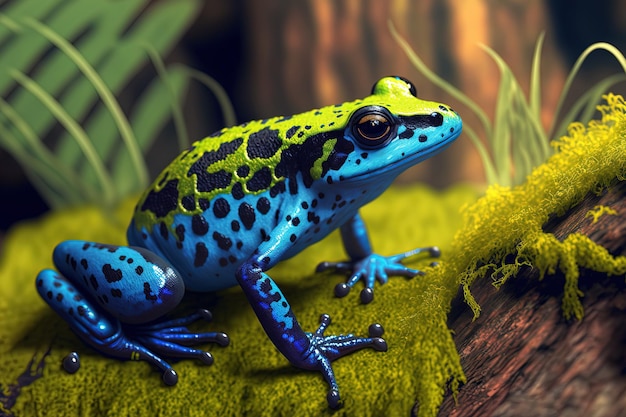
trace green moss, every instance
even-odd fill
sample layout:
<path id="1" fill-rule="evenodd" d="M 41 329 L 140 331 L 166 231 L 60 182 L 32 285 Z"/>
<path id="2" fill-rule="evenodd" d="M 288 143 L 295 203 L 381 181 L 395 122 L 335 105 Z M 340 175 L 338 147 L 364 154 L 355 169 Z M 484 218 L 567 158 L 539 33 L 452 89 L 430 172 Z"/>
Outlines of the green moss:
<path id="1" fill-rule="evenodd" d="M 34 286 L 35 275 L 41 268 L 50 267 L 53 246 L 63 239 L 91 239 L 113 243 L 124 243 L 124 233 L 135 202 L 129 200 L 116 212 L 107 217 L 99 209 L 87 208 L 55 212 L 40 220 L 21 224 L 13 228 L 4 243 L 0 269 L 1 284 L 0 301 L 0 388 L 6 395 L 34 356 L 36 364 L 45 355 L 43 376 L 22 389 L 17 401 L 10 411 L 16 416 L 59 415 L 169 415 L 273 416 L 278 415 L 407 415 L 418 397 L 423 414 L 435 414 L 450 379 L 455 385 L 464 377 L 446 321 L 446 313 L 459 284 L 454 281 L 440 281 L 432 275 L 412 279 L 392 278 L 389 284 L 377 289 L 374 302 L 366 306 L 360 305 L 358 288 L 343 300 L 333 297 L 333 287 L 344 278 L 336 274 L 313 274 L 316 263 L 325 260 L 338 260 L 344 256 L 337 233 L 298 256 L 279 265 L 270 272 L 289 299 L 302 325 L 307 329 L 315 329 L 320 313 L 329 313 L 334 321 L 327 333 L 366 333 L 368 324 L 376 322 L 383 324 L 390 351 L 385 353 L 365 350 L 338 360 L 334 366 L 346 406 L 336 414 L 328 410 L 325 397 L 327 386 L 320 374 L 295 369 L 278 353 L 266 336 L 239 288 L 219 292 L 215 304 L 208 304 L 216 319 L 210 324 L 197 323 L 196 328 L 224 330 L 233 340 L 228 348 L 208 346 L 215 359 L 214 365 L 207 367 L 193 361 L 182 361 L 174 365 L 181 378 L 174 389 L 163 386 L 158 372 L 143 362 L 123 362 L 103 357 L 81 343 L 37 295 Z M 476 200 L 477 192 L 470 187 L 456 187 L 441 193 L 419 186 L 393 188 L 364 209 L 363 214 L 368 224 L 375 249 L 382 254 L 396 253 L 418 246 L 436 244 L 442 248 L 444 263 L 450 253 L 453 234 L 460 226 L 459 206 Z M 60 367 L 61 359 L 72 350 L 80 351 L 82 367 L 77 373 L 69 376 Z M 211 296 L 192 296 L 191 305 L 203 300 L 206 307 Z M 420 257 L 413 265 L 422 268 L 431 261 Z"/>
<path id="2" fill-rule="evenodd" d="M 584 217 L 591 217 L 594 224 L 604 215 L 618 215 L 619 213 L 615 210 L 610 207 L 601 205 L 596 205 L 593 209 L 588 211 Z"/>
<path id="3" fill-rule="evenodd" d="M 626 166 L 626 106 L 621 96 L 605 95 L 607 104 L 598 107 L 602 114 L 601 121 L 591 121 L 586 127 L 579 123 L 570 124 L 568 135 L 555 142 L 557 153 L 530 174 L 526 182 L 513 188 L 493 186 L 488 189 L 485 196 L 464 211 L 464 227 L 457 232 L 454 241 L 454 258 L 435 271 L 435 275 L 458 277 L 463 287 L 466 300 L 477 316 L 480 308 L 470 293 L 470 286 L 477 279 L 489 276 L 497 287 L 516 274 L 522 265 L 534 266 L 539 270 L 541 278 L 560 269 L 566 278 L 562 308 L 566 318 L 573 316 L 580 319 L 583 313 L 578 286 L 579 268 L 583 267 L 611 275 L 623 275 L 626 271 L 626 258 L 612 256 L 603 248 L 582 234 L 571 234 L 561 242 L 551 234 L 543 232 L 542 227 L 551 215 L 562 215 L 570 208 L 580 202 L 587 193 L 599 190 L 616 180 L 623 180 Z M 505 262 L 505 255 L 516 255 L 513 263 Z"/>

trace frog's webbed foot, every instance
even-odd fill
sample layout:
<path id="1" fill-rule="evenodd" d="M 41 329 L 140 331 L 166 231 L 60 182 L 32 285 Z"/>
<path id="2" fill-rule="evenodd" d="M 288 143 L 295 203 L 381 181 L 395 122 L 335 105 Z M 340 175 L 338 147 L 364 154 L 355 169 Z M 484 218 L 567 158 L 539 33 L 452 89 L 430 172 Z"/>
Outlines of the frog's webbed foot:
<path id="1" fill-rule="evenodd" d="M 318 272 L 331 270 L 350 273 L 350 278 L 345 282 L 338 284 L 335 288 L 335 295 L 338 297 L 345 297 L 359 280 L 364 280 L 365 287 L 360 294 L 361 302 L 365 304 L 369 303 L 373 300 L 374 294 L 373 289 L 377 279 L 382 285 L 388 281 L 389 276 L 403 276 L 408 278 L 424 274 L 422 271 L 405 266 L 402 262 L 405 259 L 424 252 L 428 252 L 430 257 L 436 258 L 440 256 L 440 251 L 438 247 L 433 246 L 429 247 L 419 248 L 399 254 L 391 256 L 383 256 L 376 254 L 371 254 L 361 259 L 352 261 L 340 262 L 323 262 L 318 265 L 316 271 Z"/>
<path id="2" fill-rule="evenodd" d="M 153 365 L 161 370 L 163 380 L 166 385 L 175 385 L 178 380 L 178 375 L 172 367 L 164 358 L 180 359 L 185 358 L 192 358 L 197 359 L 208 365 L 213 364 L 213 357 L 209 352 L 189 347 L 198 344 L 212 342 L 224 346 L 228 345 L 229 339 L 225 333 L 215 332 L 194 333 L 189 331 L 186 326 L 200 319 L 210 320 L 212 314 L 207 310 L 200 310 L 195 313 L 185 317 L 148 325 L 133 325 L 123 324 L 116 320 L 112 321 L 104 316 L 99 316 L 95 310 L 90 310 L 87 304 L 83 314 L 91 319 L 94 324 L 94 328 L 86 328 L 75 322 L 72 327 L 81 339 L 105 355 L 122 359 L 143 360 Z M 80 365 L 77 354 L 73 351 L 63 360 L 63 368 L 70 373 L 76 372 Z M 94 333 L 94 329 L 99 329 L 98 333 Z"/>
<path id="3" fill-rule="evenodd" d="M 190 347 L 191 346 L 204 343 L 215 343 L 226 347 L 229 343 L 229 337 L 223 332 L 209 332 L 195 333 L 188 330 L 186 326 L 198 320 L 203 319 L 207 321 L 211 320 L 211 314 L 208 310 L 202 309 L 185 317 L 166 321 L 150 325 L 124 325 L 123 330 L 128 343 L 134 346 L 136 353 L 131 353 L 131 360 L 146 360 L 163 371 L 163 380 L 166 385 L 175 385 L 178 380 L 178 376 L 172 367 L 162 357 L 177 359 L 182 359 L 186 358 L 197 359 L 209 366 L 213 363 L 213 357 L 209 352 Z"/>
<path id="4" fill-rule="evenodd" d="M 325 336 L 324 332 L 330 323 L 330 317 L 325 314 L 321 316 L 320 325 L 317 330 L 312 333 L 304 331 L 297 320 L 287 300 L 280 289 L 272 279 L 258 266 L 260 262 L 254 261 L 247 264 L 243 264 L 236 277 L 265 331 L 278 350 L 295 366 L 302 369 L 320 371 L 330 386 L 327 396 L 329 407 L 336 408 L 340 406 L 340 399 L 338 385 L 331 366 L 331 362 L 345 355 L 364 348 L 372 348 L 378 351 L 387 351 L 386 341 L 380 337 L 383 332 L 382 326 L 377 324 L 369 326 L 369 337 L 361 337 L 350 334 Z M 271 259 L 261 252 L 260 259 Z"/>
<path id="5" fill-rule="evenodd" d="M 332 369 L 331 362 L 343 356 L 351 353 L 357 350 L 370 347 L 378 351 L 387 351 L 387 342 L 381 337 L 384 331 L 383 327 L 379 324 L 372 324 L 369 328 L 369 337 L 359 337 L 351 334 L 324 336 L 324 333 L 331 321 L 330 316 L 324 313 L 320 318 L 320 325 L 314 333 L 306 333 L 310 341 L 310 345 L 306 353 L 306 359 L 297 366 L 307 369 L 317 369 L 322 373 L 329 386 L 329 390 L 327 394 L 327 400 L 330 407 L 335 409 L 341 407 L 341 400 L 338 385 L 334 373 Z"/>

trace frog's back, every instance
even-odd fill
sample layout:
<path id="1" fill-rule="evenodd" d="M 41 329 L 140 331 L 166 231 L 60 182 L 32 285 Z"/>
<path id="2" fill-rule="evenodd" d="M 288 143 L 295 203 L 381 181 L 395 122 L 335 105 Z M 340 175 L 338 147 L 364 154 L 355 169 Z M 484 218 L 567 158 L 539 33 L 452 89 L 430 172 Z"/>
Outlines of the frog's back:
<path id="1" fill-rule="evenodd" d="M 342 150 L 342 146 L 350 148 L 352 144 L 343 138 L 343 128 L 334 129 L 326 123 L 315 124 L 316 119 L 325 120 L 322 109 L 295 116 L 256 121 L 223 130 L 193 144 L 191 148 L 179 155 L 158 177 L 138 202 L 133 220 L 128 230 L 128 240 L 131 245 L 147 247 L 169 261 L 182 274 L 189 289 L 200 291 L 210 291 L 236 285 L 235 270 L 252 255 L 261 242 L 268 239 L 272 230 L 301 204 L 305 195 L 313 189 L 312 185 L 328 171 L 339 169 L 351 149 Z M 319 239 L 328 233 L 319 233 Z"/>

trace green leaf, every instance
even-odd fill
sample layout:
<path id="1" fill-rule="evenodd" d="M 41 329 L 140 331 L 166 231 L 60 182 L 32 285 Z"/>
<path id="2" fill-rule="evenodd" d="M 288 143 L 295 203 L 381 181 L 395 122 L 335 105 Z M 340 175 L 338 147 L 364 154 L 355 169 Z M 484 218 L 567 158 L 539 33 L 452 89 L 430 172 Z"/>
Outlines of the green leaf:
<path id="1" fill-rule="evenodd" d="M 115 92 L 121 91 L 138 71 L 146 65 L 146 55 L 143 50 L 143 45 L 148 44 L 160 54 L 164 54 L 182 34 L 184 27 L 189 24 L 198 8 L 198 1 L 189 1 L 177 0 L 164 3 L 157 4 L 140 17 L 123 37 L 119 39 L 117 47 L 111 50 L 105 61 L 97 69 L 100 76 L 109 88 Z M 84 121 L 88 134 L 92 137 L 104 159 L 110 161 L 113 155 L 112 151 L 117 148 L 116 141 L 119 137 L 119 133 L 111 119 L 111 114 L 104 106 L 96 105 L 90 117 Z M 67 162 L 75 166 L 81 163 L 81 153 L 72 144 L 71 138 L 64 136 L 60 139 L 59 152 Z M 134 187 L 134 191 L 138 191 L 148 185 L 146 178 L 137 178 L 137 182 Z M 68 100 L 64 105 L 70 106 L 75 100 Z M 88 105 L 81 103 L 82 109 L 90 109 Z M 145 151 L 146 147 L 139 141 L 140 148 Z M 85 92 L 77 91 L 76 95 L 80 97 Z M 165 22 L 168 16 L 170 21 Z"/>
<path id="2" fill-rule="evenodd" d="M 622 71 L 626 73 L 626 57 L 614 46 L 605 42 L 598 42 L 591 45 L 583 51 L 576 61 L 567 78 L 554 113 L 555 115 L 551 128 L 549 130 L 551 137 L 554 137 L 557 117 L 560 113 L 561 109 L 570 87 L 580 68 L 591 53 L 597 50 L 603 50 L 611 54 L 621 66 Z"/>
<path id="3" fill-rule="evenodd" d="M 161 79 L 155 79 L 141 97 L 137 103 L 131 117 L 131 122 L 135 129 L 138 142 L 146 149 L 150 147 L 158 134 L 164 127 L 172 110 L 172 101 L 180 101 L 187 89 L 189 79 L 181 68 L 169 70 L 167 75 L 169 83 L 176 95 L 173 98 L 170 89 Z M 117 190 L 125 195 L 138 189 L 132 186 L 133 182 L 128 180 L 132 177 L 133 168 L 132 162 L 128 154 L 119 150 L 112 159 L 113 163 L 111 170 L 114 182 L 121 188 Z"/>
<path id="4" fill-rule="evenodd" d="M 199 11 L 201 4 L 198 0 L 163 0 L 157 3 L 146 0 L 8 0 L 0 8 L 0 90 L 6 99 L 0 115 L 0 145 L 13 154 L 24 167 L 32 181 L 49 202 L 55 206 L 77 201 L 77 195 L 85 201 L 96 199 L 112 203 L 128 192 L 137 191 L 147 185 L 147 174 L 143 154 L 152 144 L 157 134 L 172 117 L 173 100 L 180 101 L 188 83 L 180 70 L 167 75 L 171 89 L 164 88 L 160 79 L 144 91 L 148 98 L 135 98 L 128 108 L 134 108 L 131 124 L 116 99 L 149 62 L 145 49 L 146 43 L 160 56 L 166 54 L 180 38 Z M 56 141 L 52 151 L 41 142 L 59 124 L 66 129 Z M 180 110 L 176 110 L 180 124 L 182 119 Z M 112 173 L 113 185 L 107 179 Z M 141 136 L 135 137 L 135 128 Z M 131 127 L 132 122 L 140 125 Z"/>
<path id="5" fill-rule="evenodd" d="M 27 76 L 16 70 L 10 72 L 11 74 L 20 84 L 34 95 L 73 136 L 96 171 L 103 196 L 102 197 L 105 203 L 112 203 L 113 193 L 113 185 L 105 169 L 101 159 L 95 151 L 86 133 L 78 123 L 72 119 L 58 102 L 46 92 L 35 82 Z"/>

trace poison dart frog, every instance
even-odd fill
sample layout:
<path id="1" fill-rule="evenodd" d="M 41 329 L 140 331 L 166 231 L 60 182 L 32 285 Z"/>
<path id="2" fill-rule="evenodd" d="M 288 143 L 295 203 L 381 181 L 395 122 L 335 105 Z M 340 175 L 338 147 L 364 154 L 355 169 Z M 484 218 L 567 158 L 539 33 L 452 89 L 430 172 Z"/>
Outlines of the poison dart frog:
<path id="1" fill-rule="evenodd" d="M 35 278 L 39 294 L 71 327 L 82 340 L 107 356 L 148 361 L 162 370 L 164 383 L 174 385 L 179 377 L 164 358 L 196 358 L 208 364 L 213 363 L 211 353 L 191 347 L 208 341 L 227 346 L 229 339 L 223 332 L 195 333 L 187 329 L 187 324 L 210 315 L 206 309 L 176 320 L 160 318 L 179 304 L 185 291 L 212 292 L 239 284 L 267 335 L 278 349 L 295 367 L 320 371 L 328 383 L 327 400 L 331 408 L 340 406 L 339 388 L 330 363 L 336 359 L 366 346 L 382 352 L 388 348 L 380 325 L 371 325 L 369 337 L 324 334 L 331 318 L 323 313 L 319 328 L 312 333 L 302 329 L 292 309 L 276 282 L 266 272 L 280 261 L 291 257 L 339 228 L 349 261 L 319 264 L 318 270 L 333 269 L 350 272 L 348 280 L 335 288 L 335 295 L 344 297 L 359 280 L 365 281 L 360 300 L 365 303 L 372 301 L 375 280 L 385 283 L 390 275 L 413 276 L 421 272 L 403 265 L 400 261 L 424 250 L 437 257 L 436 247 L 421 248 L 393 256 L 374 255 L 358 208 L 378 197 L 401 172 L 445 149 L 461 134 L 462 120 L 449 106 L 417 98 L 415 87 L 402 77 L 385 77 L 376 82 L 369 97 L 292 116 L 255 121 L 224 129 L 193 144 L 166 167 L 140 199 L 127 232 L 128 247 L 81 241 L 64 241 L 54 249 L 53 260 L 58 272 L 47 268 Z"/>

